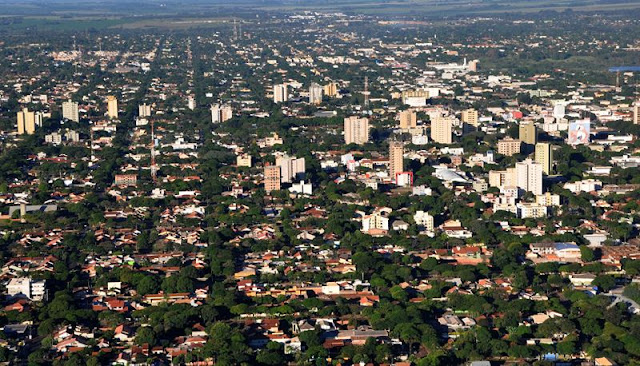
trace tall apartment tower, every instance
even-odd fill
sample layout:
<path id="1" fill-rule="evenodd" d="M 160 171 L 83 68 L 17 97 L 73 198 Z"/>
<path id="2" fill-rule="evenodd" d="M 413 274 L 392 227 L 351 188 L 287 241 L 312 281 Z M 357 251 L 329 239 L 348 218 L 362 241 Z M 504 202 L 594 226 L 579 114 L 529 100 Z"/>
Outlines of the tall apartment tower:
<path id="1" fill-rule="evenodd" d="M 519 125 L 519 140 L 524 143 L 530 145 L 535 145 L 537 142 L 537 130 L 535 124 L 532 122 L 526 122 Z"/>
<path id="2" fill-rule="evenodd" d="M 535 162 L 530 159 L 526 159 L 525 161 L 516 163 L 515 169 L 516 179 L 516 185 L 523 190 L 531 192 L 535 195 L 539 195 L 543 193 L 542 176 L 543 170 L 541 164 Z"/>
<path id="3" fill-rule="evenodd" d="M 35 112 L 34 118 L 35 117 L 34 123 L 36 127 L 42 127 L 44 118 L 44 114 L 42 112 L 38 111 L 39 112 Z"/>
<path id="4" fill-rule="evenodd" d="M 403 129 L 415 128 L 417 125 L 417 116 L 415 111 L 407 110 L 399 113 L 399 116 L 400 128 Z"/>
<path id="5" fill-rule="evenodd" d="M 150 117 L 151 115 L 151 105 L 147 105 L 146 103 L 139 105 L 139 114 L 138 112 L 139 117 L 143 118 Z"/>
<path id="6" fill-rule="evenodd" d="M 69 99 L 68 101 L 62 103 L 62 117 L 71 121 L 78 122 L 79 122 L 79 116 L 78 103 L 73 101 Z"/>
<path id="7" fill-rule="evenodd" d="M 266 192 L 269 193 L 275 190 L 280 190 L 281 186 L 280 185 L 280 177 L 281 179 L 280 167 L 275 165 L 265 165 L 264 170 L 264 187 Z"/>
<path id="8" fill-rule="evenodd" d="M 633 123 L 636 124 L 640 124 L 640 100 L 637 100 L 634 105 L 633 110 Z"/>
<path id="9" fill-rule="evenodd" d="M 537 143 L 535 146 L 535 162 L 542 166 L 542 171 L 549 176 L 552 172 L 553 160 L 553 149 L 551 144 L 547 143 Z"/>
<path id="10" fill-rule="evenodd" d="M 369 139 L 369 120 L 366 118 L 360 118 L 355 116 L 351 116 L 344 119 L 344 133 L 345 143 L 348 144 L 354 143 L 359 145 L 367 143 Z"/>
<path id="11" fill-rule="evenodd" d="M 114 119 L 118 119 L 118 102 L 115 96 L 108 96 L 107 99 L 107 114 L 109 118 Z"/>
<path id="12" fill-rule="evenodd" d="M 338 93 L 338 87 L 336 83 L 334 82 L 329 82 L 331 83 L 325 85 L 324 88 L 324 94 L 328 96 L 329 97 L 335 97 Z"/>
<path id="13" fill-rule="evenodd" d="M 477 110 L 473 109 L 468 109 L 462 111 L 461 119 L 463 123 L 466 123 L 472 126 L 477 127 L 478 125 L 478 114 Z"/>
<path id="14" fill-rule="evenodd" d="M 23 110 L 17 113 L 17 124 L 18 134 L 22 135 L 24 134 L 28 134 L 30 135 L 35 133 L 36 124 L 35 117 L 35 112 L 27 110 L 29 108 L 24 108 Z"/>
<path id="15" fill-rule="evenodd" d="M 194 97 L 190 95 L 188 98 L 188 108 L 193 111 L 196 107 L 196 101 Z"/>
<path id="16" fill-rule="evenodd" d="M 431 123 L 431 139 L 435 142 L 441 144 L 452 144 L 452 120 L 448 118 L 440 116 L 437 116 Z"/>
<path id="17" fill-rule="evenodd" d="M 304 178 L 304 174 L 306 169 L 305 158 L 299 158 L 291 157 L 284 155 L 276 158 L 276 164 L 280 169 L 281 183 L 291 183 L 295 179 L 300 179 Z"/>
<path id="18" fill-rule="evenodd" d="M 391 141 L 389 144 L 389 173 L 392 180 L 395 180 L 396 174 L 404 171 L 403 161 L 404 147 L 402 141 Z"/>
<path id="19" fill-rule="evenodd" d="M 309 103 L 317 105 L 322 103 L 323 89 L 323 87 L 316 83 L 312 83 L 309 89 Z"/>
<path id="20" fill-rule="evenodd" d="M 273 86 L 273 99 L 274 103 L 280 103 L 288 101 L 288 89 L 286 84 L 277 84 Z"/>
<path id="21" fill-rule="evenodd" d="M 227 121 L 233 117 L 233 112 L 231 106 L 226 105 L 215 104 L 211 106 L 211 113 L 212 123 L 219 123 Z"/>

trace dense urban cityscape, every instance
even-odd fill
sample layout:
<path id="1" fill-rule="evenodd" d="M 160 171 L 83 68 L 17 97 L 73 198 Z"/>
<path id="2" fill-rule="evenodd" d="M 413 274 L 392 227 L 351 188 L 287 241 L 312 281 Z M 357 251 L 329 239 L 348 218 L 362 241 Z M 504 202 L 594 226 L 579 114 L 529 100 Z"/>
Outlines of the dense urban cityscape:
<path id="1" fill-rule="evenodd" d="M 306 10 L 278 8 L 213 15 L 83 18 L 0 14 L 0 363 L 10 365 L 516 365 L 640 365 L 640 5 L 632 1 L 619 9 L 512 12 L 431 16 L 327 8 Z"/>

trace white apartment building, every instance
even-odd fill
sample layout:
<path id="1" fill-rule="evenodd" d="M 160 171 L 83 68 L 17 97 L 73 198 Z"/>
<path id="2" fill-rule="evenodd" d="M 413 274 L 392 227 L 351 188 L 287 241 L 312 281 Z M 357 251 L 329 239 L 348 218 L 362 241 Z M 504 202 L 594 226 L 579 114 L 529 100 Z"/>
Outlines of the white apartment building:
<path id="1" fill-rule="evenodd" d="M 434 217 L 427 212 L 420 210 L 413 215 L 414 220 L 418 226 L 423 226 L 426 231 L 433 232 L 434 230 Z"/>
<path id="2" fill-rule="evenodd" d="M 34 301 L 42 301 L 46 292 L 46 284 L 45 280 L 40 280 L 34 281 L 27 277 L 12 278 L 7 285 L 7 292 L 9 296 L 23 296 L 28 298 Z"/>
<path id="3" fill-rule="evenodd" d="M 525 161 L 516 163 L 515 171 L 516 177 L 516 185 L 522 190 L 531 192 L 535 195 L 541 195 L 543 192 L 543 184 L 542 177 L 543 169 L 541 164 L 535 162 L 530 159 L 526 159 Z"/>

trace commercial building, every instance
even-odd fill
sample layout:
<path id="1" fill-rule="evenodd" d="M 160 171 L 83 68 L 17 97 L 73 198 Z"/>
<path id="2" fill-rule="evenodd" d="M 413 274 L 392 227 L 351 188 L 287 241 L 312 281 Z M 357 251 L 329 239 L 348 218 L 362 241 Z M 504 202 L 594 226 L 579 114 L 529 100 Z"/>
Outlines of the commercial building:
<path id="1" fill-rule="evenodd" d="M 364 144 L 368 142 L 369 138 L 369 120 L 363 117 L 361 118 L 355 116 L 351 116 L 344 119 L 344 136 L 346 144 Z"/>
<path id="2" fill-rule="evenodd" d="M 280 167 L 275 165 L 265 165 L 264 170 L 264 188 L 267 193 L 276 190 L 280 190 L 281 186 L 280 178 L 281 179 Z"/>
<path id="3" fill-rule="evenodd" d="M 452 144 L 452 120 L 441 116 L 437 116 L 431 123 L 431 139 L 435 142 L 441 144 Z"/>
<path id="4" fill-rule="evenodd" d="M 71 121 L 78 122 L 79 122 L 79 116 L 78 103 L 70 100 L 67 101 L 62 103 L 62 117 Z"/>

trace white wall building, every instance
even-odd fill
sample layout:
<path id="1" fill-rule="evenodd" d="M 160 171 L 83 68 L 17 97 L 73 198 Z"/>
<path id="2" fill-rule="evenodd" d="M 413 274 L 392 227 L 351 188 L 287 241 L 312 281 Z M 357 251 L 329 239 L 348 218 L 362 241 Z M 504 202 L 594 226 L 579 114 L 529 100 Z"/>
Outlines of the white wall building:
<path id="1" fill-rule="evenodd" d="M 9 296 L 24 296 L 34 301 L 39 301 L 43 300 L 46 290 L 46 282 L 43 280 L 34 281 L 27 277 L 12 278 L 7 285 L 7 292 Z"/>

